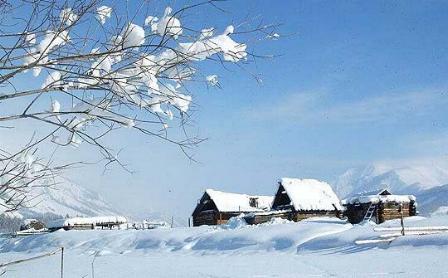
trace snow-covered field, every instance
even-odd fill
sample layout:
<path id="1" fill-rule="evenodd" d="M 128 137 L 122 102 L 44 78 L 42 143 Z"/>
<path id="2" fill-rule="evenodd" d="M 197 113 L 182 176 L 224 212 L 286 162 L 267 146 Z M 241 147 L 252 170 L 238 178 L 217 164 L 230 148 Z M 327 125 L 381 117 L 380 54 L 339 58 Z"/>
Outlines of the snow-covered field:
<path id="1" fill-rule="evenodd" d="M 54 250 L 61 246 L 65 247 L 64 277 L 92 277 L 92 260 L 96 256 L 94 266 L 94 277 L 101 277 L 329 277 L 380 277 L 384 276 L 407 277 L 448 277 L 448 267 L 446 257 L 448 250 L 448 233 L 421 235 L 407 235 L 396 239 L 389 243 L 382 242 L 358 245 L 354 241 L 379 239 L 381 234 L 391 233 L 374 231 L 374 227 L 399 227 L 399 221 L 389 221 L 380 225 L 357 225 L 353 226 L 342 221 L 329 218 L 316 219 L 294 223 L 278 220 L 272 223 L 255 226 L 244 226 L 237 219 L 227 226 L 146 230 L 82 231 L 59 231 L 51 234 L 12 238 L 0 238 L 0 261 L 4 262 L 33 256 Z M 6 268 L 5 277 L 59 277 L 60 263 L 59 254 Z M 429 218 L 415 217 L 406 219 L 406 226 L 415 227 L 448 226 L 448 215 Z"/>

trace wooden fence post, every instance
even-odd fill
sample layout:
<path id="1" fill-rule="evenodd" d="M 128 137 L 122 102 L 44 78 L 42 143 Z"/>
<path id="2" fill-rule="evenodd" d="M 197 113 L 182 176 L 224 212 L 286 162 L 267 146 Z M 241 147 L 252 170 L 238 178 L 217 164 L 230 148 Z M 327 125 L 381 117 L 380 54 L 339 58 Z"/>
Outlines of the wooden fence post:
<path id="1" fill-rule="evenodd" d="M 401 232 L 402 236 L 406 235 L 405 234 L 404 223 L 403 208 L 403 206 L 401 203 L 399 207 L 401 219 L 400 223 L 401 221 L 401 229 L 402 227 Z"/>
<path id="2" fill-rule="evenodd" d="M 63 278 L 63 274 L 64 260 L 64 247 L 61 247 L 61 276 L 59 277 Z"/>

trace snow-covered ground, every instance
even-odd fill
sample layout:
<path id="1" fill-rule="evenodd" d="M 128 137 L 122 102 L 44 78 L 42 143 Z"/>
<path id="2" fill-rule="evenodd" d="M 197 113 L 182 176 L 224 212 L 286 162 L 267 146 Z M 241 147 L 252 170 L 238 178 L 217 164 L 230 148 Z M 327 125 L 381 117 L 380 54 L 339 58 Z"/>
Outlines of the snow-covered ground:
<path id="1" fill-rule="evenodd" d="M 400 237 L 389 243 L 355 244 L 357 240 L 378 239 L 382 232 L 374 231 L 374 227 L 399 227 L 399 221 L 389 221 L 380 225 L 357 225 L 353 226 L 342 221 L 329 218 L 318 218 L 295 223 L 278 220 L 272 223 L 255 226 L 244 226 L 237 220 L 225 226 L 146 230 L 80 231 L 61 231 L 44 235 L 0 239 L 0 261 L 4 262 L 16 259 L 29 257 L 54 250 L 61 246 L 65 247 L 64 277 L 92 277 L 91 263 L 96 253 L 94 267 L 95 277 L 306 277 L 376 277 L 387 276 L 410 277 L 448 277 L 448 267 L 445 256 L 448 252 L 448 233 L 421 235 L 412 235 Z M 8 267 L 5 277 L 59 277 L 59 254 L 34 261 Z M 406 226 L 414 227 L 448 226 L 448 216 L 439 216 L 430 218 L 415 217 L 406 219 Z"/>

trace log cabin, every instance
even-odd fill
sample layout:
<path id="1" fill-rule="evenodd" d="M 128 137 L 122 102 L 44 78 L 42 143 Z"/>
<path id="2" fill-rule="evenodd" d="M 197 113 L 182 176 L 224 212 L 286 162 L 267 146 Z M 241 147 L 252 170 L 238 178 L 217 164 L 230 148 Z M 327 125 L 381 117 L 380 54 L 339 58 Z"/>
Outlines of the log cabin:
<path id="1" fill-rule="evenodd" d="M 19 231 L 32 230 L 37 231 L 46 229 L 46 228 L 45 224 L 38 220 L 34 219 L 25 219 L 23 223 L 20 227 Z"/>
<path id="2" fill-rule="evenodd" d="M 243 194 L 224 192 L 211 189 L 207 189 L 203 194 L 192 214 L 193 226 L 225 224 L 231 218 L 243 214 L 258 212 L 269 211 L 273 198 L 272 196 L 254 196 Z"/>
<path id="3" fill-rule="evenodd" d="M 50 221 L 47 226 L 50 231 L 54 231 L 59 229 L 70 230 L 91 230 L 99 228 L 104 229 L 104 228 L 108 229 L 119 228 L 123 224 L 127 224 L 127 219 L 122 216 L 98 216 L 94 217 L 78 217 L 65 219 L 61 219 Z"/>
<path id="4" fill-rule="evenodd" d="M 411 195 L 394 195 L 387 189 L 382 189 L 371 192 L 367 192 L 355 195 L 349 198 L 342 200 L 342 204 L 345 209 L 344 214 L 348 219 L 349 223 L 356 224 L 366 221 L 372 221 L 378 224 L 382 223 L 387 220 L 398 219 L 403 215 L 403 217 L 413 216 L 417 215 L 417 205 L 415 196 Z"/>
<path id="5" fill-rule="evenodd" d="M 279 217 L 294 221 L 298 221 L 312 217 L 325 216 L 329 216 L 340 217 L 342 210 L 339 199 L 328 183 L 312 179 L 282 178 L 278 183 L 278 187 L 272 206 L 272 213 L 275 217 Z"/>

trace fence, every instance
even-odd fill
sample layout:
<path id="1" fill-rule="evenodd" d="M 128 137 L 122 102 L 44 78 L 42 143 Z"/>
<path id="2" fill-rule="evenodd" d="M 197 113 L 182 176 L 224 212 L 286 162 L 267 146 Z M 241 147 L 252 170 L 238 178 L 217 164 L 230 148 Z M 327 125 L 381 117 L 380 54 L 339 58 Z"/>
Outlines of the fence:
<path id="1" fill-rule="evenodd" d="M 0 263 L 0 269 L 3 269 L 8 266 L 24 263 L 30 261 L 37 260 L 42 258 L 51 256 L 55 255 L 59 253 L 61 254 L 60 260 L 60 277 L 63 278 L 64 276 L 64 247 L 61 247 L 54 251 L 36 256 L 28 258 L 4 263 Z M 0 276 L 5 273 L 6 272 L 2 272 L 1 274 L 0 272 Z"/>

